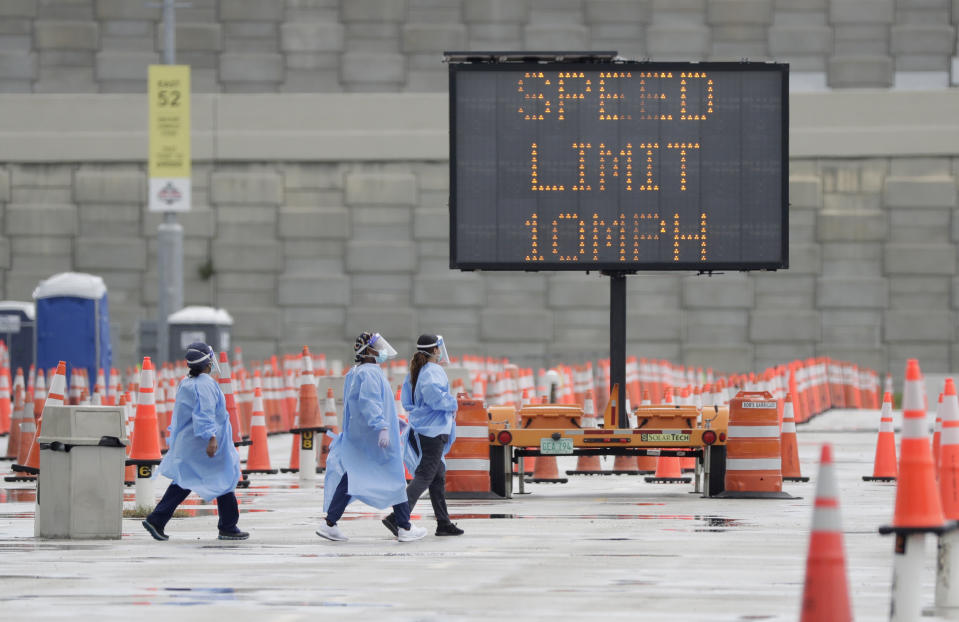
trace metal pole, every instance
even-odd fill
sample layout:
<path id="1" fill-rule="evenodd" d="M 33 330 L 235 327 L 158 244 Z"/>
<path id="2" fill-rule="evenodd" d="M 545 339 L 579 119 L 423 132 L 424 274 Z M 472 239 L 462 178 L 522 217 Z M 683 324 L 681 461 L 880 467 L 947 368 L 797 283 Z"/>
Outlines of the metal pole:
<path id="1" fill-rule="evenodd" d="M 625 365 L 626 361 L 626 274 L 622 272 L 607 272 L 610 279 L 610 363 L 611 385 L 619 385 L 618 398 L 619 410 L 617 427 L 628 428 L 628 414 L 625 407 L 626 403 Z"/>
<path id="2" fill-rule="evenodd" d="M 159 225 L 157 238 L 158 260 L 157 347 L 158 361 L 165 362 L 170 359 L 170 348 L 167 318 L 170 314 L 179 310 L 183 305 L 183 228 L 177 221 L 175 212 L 166 211 L 163 215 L 163 222 Z M 164 64 L 171 65 L 175 64 L 175 0 L 163 0 L 164 48 Z"/>

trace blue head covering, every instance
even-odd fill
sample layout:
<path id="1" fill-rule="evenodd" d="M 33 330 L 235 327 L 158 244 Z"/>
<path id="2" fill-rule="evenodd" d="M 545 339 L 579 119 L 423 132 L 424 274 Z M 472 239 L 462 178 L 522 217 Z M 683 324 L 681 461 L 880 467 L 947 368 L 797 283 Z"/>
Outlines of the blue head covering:
<path id="1" fill-rule="evenodd" d="M 194 342 L 186 348 L 185 358 L 189 367 L 193 370 L 203 370 L 209 365 L 216 366 L 213 348 L 204 342 Z"/>

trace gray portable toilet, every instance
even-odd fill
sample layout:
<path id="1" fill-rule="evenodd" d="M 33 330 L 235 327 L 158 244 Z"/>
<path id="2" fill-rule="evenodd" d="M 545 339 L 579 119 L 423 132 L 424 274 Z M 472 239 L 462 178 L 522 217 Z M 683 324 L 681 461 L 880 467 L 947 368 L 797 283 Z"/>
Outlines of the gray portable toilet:
<path id="1" fill-rule="evenodd" d="M 228 352 L 231 346 L 231 339 L 233 320 L 227 310 L 203 306 L 188 306 L 168 316 L 169 334 L 169 360 L 178 360 L 182 358 L 186 349 L 190 344 L 198 341 L 206 343 L 212 347 L 216 352 Z"/>
<path id="2" fill-rule="evenodd" d="M 32 302 L 12 301 L 0 301 L 0 338 L 4 341 L 8 348 L 10 356 L 10 365 L 11 373 L 15 373 L 17 368 L 21 368 L 26 375 L 30 366 L 35 363 L 35 307 Z"/>

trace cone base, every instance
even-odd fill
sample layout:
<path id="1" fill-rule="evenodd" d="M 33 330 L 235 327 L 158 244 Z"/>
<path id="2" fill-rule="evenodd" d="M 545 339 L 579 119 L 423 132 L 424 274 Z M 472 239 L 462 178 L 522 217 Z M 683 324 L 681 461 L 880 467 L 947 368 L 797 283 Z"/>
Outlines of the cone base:
<path id="1" fill-rule="evenodd" d="M 242 469 L 241 473 L 246 474 L 256 473 L 261 474 L 277 474 L 279 469 Z"/>
<path id="2" fill-rule="evenodd" d="M 897 477 L 885 477 L 867 476 L 863 476 L 862 479 L 864 481 L 868 481 L 891 482 L 897 482 Z"/>
<path id="3" fill-rule="evenodd" d="M 669 477 L 644 477 L 645 481 L 648 483 L 691 483 L 692 478 L 684 477 L 673 478 Z"/>
<path id="4" fill-rule="evenodd" d="M 566 475 L 581 476 L 592 476 L 594 475 L 599 476 L 611 474 L 609 472 L 600 470 L 592 471 L 572 470 L 568 470 L 564 472 Z"/>
<path id="5" fill-rule="evenodd" d="M 129 487 L 131 487 L 135 485 L 135 482 L 133 481 L 124 481 L 124 486 Z"/>
<path id="6" fill-rule="evenodd" d="M 239 488 L 249 488 L 250 484 L 250 480 L 246 479 L 238 481 L 236 487 Z"/>
<path id="7" fill-rule="evenodd" d="M 153 466 L 158 465 L 162 462 L 159 459 L 155 460 L 126 459 L 125 464 L 127 466 Z"/>
<path id="8" fill-rule="evenodd" d="M 786 477 L 788 476 L 783 476 L 783 481 L 798 482 L 807 482 L 811 479 L 808 477 L 799 476 L 791 477 L 793 476 Z"/>
<path id="9" fill-rule="evenodd" d="M 297 473 L 299 472 L 299 468 L 281 468 L 278 470 L 282 473 Z"/>
<path id="10" fill-rule="evenodd" d="M 325 426 L 317 426 L 319 427 L 296 428 L 290 428 L 289 433 L 295 434 L 299 434 L 303 432 L 311 431 L 316 432 L 324 432 L 330 429 Z"/>
<path id="11" fill-rule="evenodd" d="M 5 476 L 4 481 L 12 483 L 13 482 L 31 482 L 36 481 L 37 477 L 35 476 Z"/>
<path id="12" fill-rule="evenodd" d="M 15 455 L 13 456 L 6 456 L 0 457 L 0 461 L 7 461 L 16 460 L 17 456 Z"/>
<path id="13" fill-rule="evenodd" d="M 763 491 L 731 491 L 727 490 L 714 496 L 720 498 L 756 499 L 797 499 L 801 497 L 795 497 L 785 492 Z"/>
<path id="14" fill-rule="evenodd" d="M 527 483 L 554 483 L 563 484 L 568 483 L 568 478 L 528 478 L 524 480 Z"/>
<path id="15" fill-rule="evenodd" d="M 14 464 L 11 467 L 12 470 L 16 472 L 26 473 L 35 475 L 39 473 L 39 469 L 34 467 L 24 465 Z"/>
<path id="16" fill-rule="evenodd" d="M 243 440 L 239 441 L 234 441 L 234 446 L 237 447 L 248 446 L 252 445 L 252 441 L 250 440 Z"/>
<path id="17" fill-rule="evenodd" d="M 896 534 L 906 535 L 930 533 L 939 534 L 947 533 L 956 530 L 959 526 L 959 522 L 947 520 L 943 525 L 929 526 L 917 526 L 901 527 L 890 525 L 881 526 L 878 531 L 881 535 Z"/>

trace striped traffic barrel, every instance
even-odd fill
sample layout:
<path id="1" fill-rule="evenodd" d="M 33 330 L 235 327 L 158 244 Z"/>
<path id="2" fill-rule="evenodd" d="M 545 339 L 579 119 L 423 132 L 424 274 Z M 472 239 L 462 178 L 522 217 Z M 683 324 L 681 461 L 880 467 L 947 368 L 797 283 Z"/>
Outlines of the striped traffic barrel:
<path id="1" fill-rule="evenodd" d="M 446 490 L 449 497 L 480 497 L 491 496 L 489 468 L 489 417 L 482 401 L 471 399 L 461 393 L 458 397 L 458 409 L 456 417 L 456 437 L 446 458 Z"/>
<path id="2" fill-rule="evenodd" d="M 782 491 L 781 439 L 779 426 L 777 402 L 769 392 L 740 391 L 729 403 L 725 489 L 719 496 L 746 498 L 792 498 Z"/>

